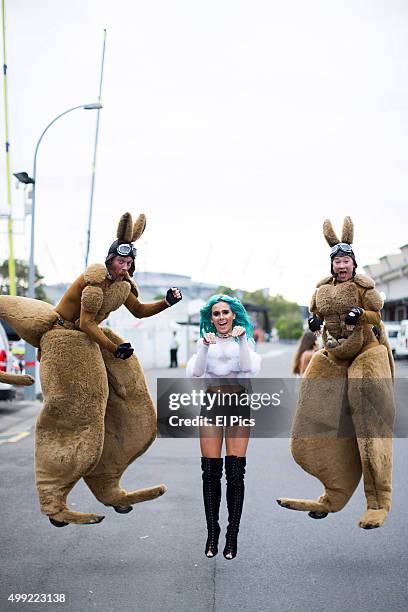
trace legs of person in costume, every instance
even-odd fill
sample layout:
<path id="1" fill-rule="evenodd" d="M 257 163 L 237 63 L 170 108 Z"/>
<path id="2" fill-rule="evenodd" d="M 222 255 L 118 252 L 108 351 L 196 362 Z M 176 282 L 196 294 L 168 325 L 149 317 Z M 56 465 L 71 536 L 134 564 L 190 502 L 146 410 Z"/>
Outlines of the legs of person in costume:
<path id="1" fill-rule="evenodd" d="M 317 500 L 281 498 L 277 500 L 278 504 L 286 508 L 302 511 L 308 511 L 311 518 L 324 518 L 328 512 L 337 512 L 346 505 L 358 484 L 362 471 L 357 442 L 352 431 L 353 437 L 343 437 L 339 435 L 339 426 L 347 404 L 347 367 L 338 364 L 329 358 L 325 351 L 320 351 L 314 355 L 302 381 L 298 405 L 292 432 L 291 449 L 295 461 L 307 472 L 321 481 L 325 489 L 323 494 Z"/>
<path id="2" fill-rule="evenodd" d="M 392 456 L 392 436 L 395 412 L 392 381 L 386 346 L 379 345 L 364 352 L 357 357 L 349 368 L 349 388 L 348 393 L 352 417 L 354 423 L 363 472 L 364 488 L 367 501 L 367 510 L 362 516 L 359 522 L 359 526 L 366 529 L 380 527 L 384 522 L 391 506 Z"/>
<path id="3" fill-rule="evenodd" d="M 101 350 L 109 381 L 109 394 L 105 416 L 105 434 L 102 453 L 96 466 L 84 479 L 96 498 L 104 504 L 113 507 L 120 513 L 126 513 L 132 510 L 132 504 L 154 499 L 162 495 L 168 488 L 163 484 L 127 492 L 120 485 L 120 480 L 126 468 L 152 444 L 156 436 L 156 412 L 145 379 L 143 371 L 135 355 L 126 360 L 117 359 L 106 350 Z M 110 330 L 104 328 L 104 333 L 116 344 L 121 344 L 124 340 Z"/>
<path id="4" fill-rule="evenodd" d="M 104 419 L 108 390 L 106 371 L 99 347 L 83 332 L 71 330 L 54 328 L 44 334 L 41 340 L 41 380 L 44 398 L 44 406 L 37 420 L 35 457 L 36 465 L 36 481 L 42 513 L 46 514 L 57 527 L 69 523 L 85 524 L 101 522 L 103 515 L 74 512 L 67 508 L 66 499 L 69 492 L 79 479 L 92 470 L 98 462 L 102 451 L 104 434 Z"/>

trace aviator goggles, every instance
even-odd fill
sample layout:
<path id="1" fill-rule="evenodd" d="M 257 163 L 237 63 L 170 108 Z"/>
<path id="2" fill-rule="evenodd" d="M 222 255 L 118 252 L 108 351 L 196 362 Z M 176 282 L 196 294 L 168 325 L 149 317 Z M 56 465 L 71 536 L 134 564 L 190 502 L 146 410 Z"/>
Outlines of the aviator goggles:
<path id="1" fill-rule="evenodd" d="M 353 253 L 353 246 L 347 243 L 339 243 L 331 247 L 330 253 L 331 257 L 335 256 L 338 252 L 349 253 Z"/>
<path id="2" fill-rule="evenodd" d="M 123 243 L 125 244 L 121 244 L 116 247 L 115 251 L 118 255 L 125 256 L 130 256 L 134 258 L 136 257 L 137 250 L 130 244 L 129 244 Z"/>

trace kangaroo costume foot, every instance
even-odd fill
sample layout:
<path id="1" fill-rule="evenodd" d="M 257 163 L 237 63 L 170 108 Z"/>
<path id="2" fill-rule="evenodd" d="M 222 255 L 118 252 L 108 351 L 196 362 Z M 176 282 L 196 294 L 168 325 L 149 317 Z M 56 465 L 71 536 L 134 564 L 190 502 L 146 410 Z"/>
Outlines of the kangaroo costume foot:
<path id="1" fill-rule="evenodd" d="M 104 515 L 100 515 L 91 513 L 83 513 L 71 511 L 67 509 L 65 509 L 49 517 L 50 522 L 56 527 L 60 527 L 64 526 L 68 524 L 97 524 L 101 522 L 105 517 Z"/>
<path id="2" fill-rule="evenodd" d="M 359 521 L 358 524 L 359 527 L 365 529 L 373 529 L 381 527 L 385 521 L 388 513 L 386 509 L 368 509 L 362 516 Z"/>
<path id="3" fill-rule="evenodd" d="M 0 372 L 0 382 L 18 386 L 29 386 L 34 385 L 35 381 L 33 377 L 29 375 L 25 375 L 11 374 L 3 372 Z"/>
<path id="4" fill-rule="evenodd" d="M 164 483 L 159 485 L 145 488 L 142 488 L 129 493 L 123 492 L 124 494 L 121 496 L 119 504 L 114 504 L 123 506 L 128 505 L 133 505 L 138 503 L 155 499 L 161 496 L 167 491 L 167 487 Z"/>
<path id="5" fill-rule="evenodd" d="M 119 490 L 113 502 L 105 505 L 114 507 L 116 512 L 123 514 L 130 512 L 134 504 L 155 499 L 163 494 L 167 491 L 167 487 L 164 483 L 156 486 L 138 489 L 132 492 L 127 492 L 123 490 Z"/>
<path id="6" fill-rule="evenodd" d="M 326 504 L 319 502 L 315 500 L 281 498 L 276 500 L 278 504 L 282 507 L 293 510 L 300 511 L 316 513 L 325 514 L 327 517 L 327 513 L 331 511 Z M 323 516 L 318 518 L 324 518 Z M 316 516 L 311 518 L 317 518 Z"/>

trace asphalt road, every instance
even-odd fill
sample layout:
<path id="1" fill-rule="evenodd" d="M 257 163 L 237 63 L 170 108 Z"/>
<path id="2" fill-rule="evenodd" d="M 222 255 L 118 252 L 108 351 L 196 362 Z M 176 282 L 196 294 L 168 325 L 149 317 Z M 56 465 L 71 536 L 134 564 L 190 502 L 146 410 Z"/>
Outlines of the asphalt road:
<path id="1" fill-rule="evenodd" d="M 39 511 L 33 473 L 33 426 L 40 404 L 3 402 L 0 408 L 1 540 L 0 610 L 26 610 L 30 603 L 12 603 L 7 600 L 11 593 L 65 594 L 66 603 L 31 603 L 36 610 L 97 611 L 183 612 L 220 611 L 334 612 L 348 610 L 381 612 L 408 610 L 406 516 L 408 493 L 404 478 L 408 465 L 408 443 L 406 439 L 395 439 L 393 509 L 383 528 L 371 531 L 360 530 L 356 524 L 365 507 L 361 485 L 344 511 L 320 521 L 312 520 L 306 514 L 287 511 L 274 502 L 277 496 L 318 496 L 321 491 L 319 483 L 302 471 L 292 460 L 287 439 L 251 439 L 247 460 L 246 492 L 237 559 L 227 562 L 221 554 L 210 560 L 204 556 L 205 532 L 198 439 L 158 439 L 145 455 L 136 461 L 126 472 L 123 482 L 127 489 L 167 482 L 168 491 L 162 498 L 136 506 L 131 514 L 121 516 L 97 503 L 82 481 L 76 485 L 69 498 L 70 505 L 76 509 L 106 513 L 105 521 L 96 526 L 70 526 L 56 530 Z M 289 376 L 293 345 L 265 345 L 262 376 Z M 176 375 L 175 371 L 154 370 L 147 373 L 152 393 L 158 376 Z M 408 362 L 398 362 L 398 376 L 408 377 Z M 225 499 L 221 516 L 222 536 L 226 525 Z M 176 374 L 184 377 L 184 371 L 179 369 Z"/>

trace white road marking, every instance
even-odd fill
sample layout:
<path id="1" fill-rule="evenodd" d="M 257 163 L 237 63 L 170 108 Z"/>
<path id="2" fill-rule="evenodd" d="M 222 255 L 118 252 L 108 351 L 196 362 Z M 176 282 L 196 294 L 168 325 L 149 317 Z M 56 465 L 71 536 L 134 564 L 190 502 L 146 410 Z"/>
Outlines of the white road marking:
<path id="1" fill-rule="evenodd" d="M 286 353 L 290 352 L 290 350 L 271 350 L 263 354 L 259 353 L 263 359 L 264 358 L 278 357 Z"/>
<path id="2" fill-rule="evenodd" d="M 15 443 L 28 436 L 31 433 L 28 431 L 24 431 L 17 434 L 11 435 L 6 435 L 0 436 L 0 444 L 5 443 Z"/>

